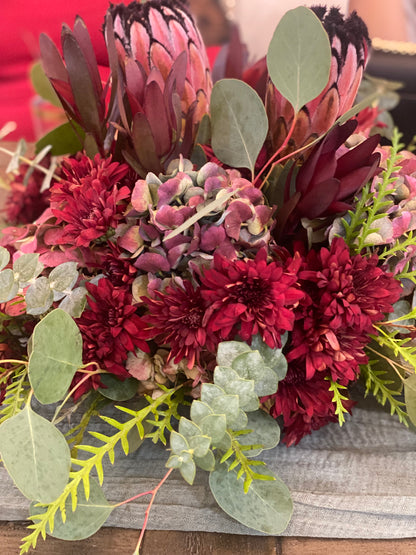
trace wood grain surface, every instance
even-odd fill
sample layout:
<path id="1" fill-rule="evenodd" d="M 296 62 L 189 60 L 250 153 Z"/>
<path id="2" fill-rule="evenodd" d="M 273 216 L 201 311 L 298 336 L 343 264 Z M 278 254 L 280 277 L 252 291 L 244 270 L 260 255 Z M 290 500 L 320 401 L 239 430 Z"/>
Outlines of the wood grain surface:
<path id="1" fill-rule="evenodd" d="M 275 537 L 260 537 L 198 532 L 146 531 L 141 555 L 275 555 L 416 555 L 416 539 L 388 540 L 357 540 Z M 103 528 L 92 537 L 82 541 L 67 542 L 49 538 L 44 542 L 40 541 L 36 550 L 30 550 L 30 555 L 118 555 L 131 555 L 137 543 L 139 532 L 131 529 Z M 27 534 L 24 522 L 7 523 L 0 521 L 0 555 L 18 555 L 21 538 Z"/>

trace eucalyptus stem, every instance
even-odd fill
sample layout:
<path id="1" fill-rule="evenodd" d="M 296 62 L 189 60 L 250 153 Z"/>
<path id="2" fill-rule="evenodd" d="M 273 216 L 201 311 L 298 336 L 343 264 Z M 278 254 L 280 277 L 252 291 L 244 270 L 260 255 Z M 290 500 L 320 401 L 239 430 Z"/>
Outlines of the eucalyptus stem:
<path id="1" fill-rule="evenodd" d="M 22 365 L 26 366 L 28 365 L 28 361 L 17 360 L 13 359 L 1 359 L 0 362 L 1 364 L 5 363 Z"/>
<path id="2" fill-rule="evenodd" d="M 294 131 L 297 119 L 297 114 L 295 114 L 290 128 L 286 137 L 282 144 L 273 155 L 266 163 L 256 176 L 253 182 L 253 186 L 255 186 L 260 177 L 270 164 L 273 164 L 269 172 L 266 177 L 260 185 L 259 189 L 262 189 L 270 174 L 274 166 L 273 162 L 278 155 L 282 152 L 287 145 Z"/>
<path id="3" fill-rule="evenodd" d="M 61 404 L 56 410 L 53 418 L 51 422 L 54 424 L 56 420 L 58 415 L 62 409 L 69 399 L 78 388 L 86 381 L 92 376 L 105 373 L 109 373 L 107 371 L 99 368 L 95 371 L 86 373 L 84 370 L 85 375 L 81 379 L 68 393 Z"/>
<path id="4" fill-rule="evenodd" d="M 148 506 L 146 510 L 143 525 L 140 534 L 139 539 L 134 552 L 133 555 L 139 555 L 139 553 L 142 542 L 147 525 L 148 520 L 150 511 L 156 495 L 159 490 L 164 483 L 168 478 L 173 470 L 173 468 L 170 468 L 162 479 L 153 490 L 150 491 L 143 494 L 139 494 L 136 498 L 140 496 L 140 495 L 151 494 L 151 498 Z M 127 501 L 133 500 L 133 498 Z"/>

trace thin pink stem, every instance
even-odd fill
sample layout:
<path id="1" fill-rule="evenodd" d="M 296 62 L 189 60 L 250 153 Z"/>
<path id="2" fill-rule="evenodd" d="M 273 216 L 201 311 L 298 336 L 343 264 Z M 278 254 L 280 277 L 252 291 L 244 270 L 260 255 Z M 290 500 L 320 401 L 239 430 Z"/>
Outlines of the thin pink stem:
<path id="1" fill-rule="evenodd" d="M 140 533 L 139 539 L 134 552 L 133 555 L 139 555 L 139 553 L 142 542 L 147 525 L 148 520 L 150 511 L 156 495 L 160 488 L 170 475 L 174 468 L 170 468 L 163 478 L 158 484 L 152 491 L 152 496 L 148 506 L 146 510 L 145 516 L 141 532 Z M 149 491 L 145 493 L 150 493 Z"/>
<path id="2" fill-rule="evenodd" d="M 255 186 L 260 177 L 270 164 L 272 164 L 275 159 L 284 149 L 287 145 L 294 131 L 295 126 L 297 119 L 297 114 L 295 114 L 291 126 L 285 139 L 282 144 L 269 160 L 266 163 L 257 175 L 254 180 L 253 185 Z M 259 188 L 261 189 L 265 182 L 264 180 Z"/>

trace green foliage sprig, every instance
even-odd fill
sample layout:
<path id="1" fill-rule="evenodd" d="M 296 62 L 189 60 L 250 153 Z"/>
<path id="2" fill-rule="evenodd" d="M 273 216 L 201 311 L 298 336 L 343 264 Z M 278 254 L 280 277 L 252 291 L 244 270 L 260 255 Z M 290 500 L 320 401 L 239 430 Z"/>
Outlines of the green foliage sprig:
<path id="1" fill-rule="evenodd" d="M 345 232 L 344 238 L 352 253 L 361 253 L 365 247 L 373 246 L 376 242 L 371 239 L 371 235 L 378 232 L 377 221 L 385 217 L 386 210 L 393 204 L 393 200 L 389 196 L 395 191 L 391 186 L 397 179 L 391 175 L 400 168 L 396 165 L 400 159 L 399 152 L 403 145 L 399 142 L 401 136 L 396 129 L 393 134 L 391 152 L 387 162 L 387 168 L 383 171 L 381 181 L 378 185 L 376 190 L 372 190 L 371 185 L 367 184 L 363 189 L 359 198 L 358 198 L 353 211 L 349 210 L 346 217 L 342 219 Z"/>
<path id="2" fill-rule="evenodd" d="M 364 381 L 366 389 L 366 397 L 370 392 L 383 407 L 388 402 L 390 406 L 390 411 L 391 415 L 396 414 L 401 422 L 407 426 L 408 426 L 408 416 L 404 410 L 405 404 L 404 402 L 397 398 L 402 393 L 401 389 L 391 388 L 394 381 L 387 377 L 386 379 L 387 372 L 384 370 L 377 370 L 372 367 L 379 361 L 371 361 L 365 365 L 361 366 L 361 376 Z"/>
<path id="3" fill-rule="evenodd" d="M 21 365 L 16 365 L 11 374 L 7 371 L 0 375 L 0 384 L 10 380 L 10 381 L 6 387 L 5 396 L 0 409 L 0 424 L 17 414 L 21 410 L 23 405 L 27 402 L 30 392 L 30 385 L 28 381 L 28 372 L 27 365 L 23 364 Z"/>
<path id="4" fill-rule="evenodd" d="M 45 539 L 47 533 L 53 533 L 56 513 L 60 512 L 63 524 L 67 519 L 67 501 L 69 501 L 72 512 L 76 511 L 80 493 L 79 488 L 82 483 L 83 495 L 88 502 L 91 491 L 91 471 L 96 471 L 100 486 L 104 481 L 103 460 L 106 454 L 111 464 L 115 462 L 115 448 L 119 443 L 126 456 L 130 453 L 129 434 L 132 429 L 137 428 L 141 438 L 146 437 L 144 425 L 147 418 L 159 407 L 166 404 L 177 405 L 180 401 L 176 397 L 177 389 L 167 389 L 162 387 L 164 393 L 142 409 L 135 411 L 125 407 L 116 406 L 116 408 L 132 417 L 125 422 L 120 422 L 116 419 L 100 415 L 102 420 L 118 431 L 112 435 L 107 435 L 96 432 L 89 432 L 92 437 L 100 441 L 103 445 L 78 445 L 76 449 L 92 454 L 88 459 L 71 458 L 71 465 L 81 467 L 77 470 L 72 470 L 69 475 L 70 479 L 62 493 L 53 503 L 48 504 L 36 503 L 35 508 L 44 510 L 31 515 L 31 519 L 37 521 L 27 527 L 33 530 L 29 535 L 24 538 L 20 553 L 26 553 L 31 547 L 35 547 L 40 534 Z"/>
<path id="5" fill-rule="evenodd" d="M 40 276 L 44 268 L 43 264 L 39 260 L 39 253 L 24 253 L 15 261 L 12 268 L 3 269 L 9 264 L 10 254 L 4 247 L 0 247 L 0 302 L 8 302 L 20 294 L 26 303 L 26 313 L 37 316 L 44 314 L 51 308 L 54 302 L 61 301 L 59 307 L 74 317 L 80 317 L 85 306 L 87 290 L 83 287 L 73 289 L 79 277 L 76 262 L 65 262 L 57 266 L 47 276 Z"/>
<path id="6" fill-rule="evenodd" d="M 333 396 L 332 401 L 335 405 L 335 413 L 338 417 L 339 425 L 341 426 L 345 423 L 345 419 L 344 414 L 349 412 L 344 406 L 342 402 L 348 400 L 349 398 L 341 393 L 343 391 L 347 391 L 347 386 L 344 386 L 334 381 L 329 377 L 327 378 L 330 382 L 329 391 L 333 392 Z"/>

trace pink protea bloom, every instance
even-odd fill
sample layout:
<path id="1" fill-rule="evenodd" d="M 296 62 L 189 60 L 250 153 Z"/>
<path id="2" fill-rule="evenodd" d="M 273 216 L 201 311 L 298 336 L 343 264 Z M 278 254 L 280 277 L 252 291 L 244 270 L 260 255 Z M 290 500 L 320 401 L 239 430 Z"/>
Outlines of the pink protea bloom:
<path id="1" fill-rule="evenodd" d="M 343 114 L 352 107 L 363 73 L 367 60 L 370 43 L 367 28 L 355 11 L 345 20 L 337 8 L 332 8 L 327 11 L 326 7 L 321 6 L 311 8 L 322 22 L 328 34 L 332 50 L 332 56 L 329 80 L 327 85 L 318 97 L 308 103 L 300 110 L 293 134 L 289 142 L 288 150 L 292 151 L 306 144 L 318 136 L 329 130 L 339 116 Z M 294 114 L 292 106 L 277 90 L 270 80 L 266 92 L 266 108 L 268 115 L 270 132 L 269 139 L 272 152 L 281 146 L 293 121 Z"/>
<path id="2" fill-rule="evenodd" d="M 205 46 L 185 3 L 166 0 L 149 0 L 143 3 L 133 2 L 127 6 L 122 4 L 110 7 L 109 12 L 113 19 L 115 38 L 115 44 L 124 78 L 124 87 L 132 117 L 131 136 L 138 162 L 146 171 L 162 171 L 170 161 L 181 153 L 187 156 L 198 125 L 203 115 L 208 112 L 212 82 Z"/>

